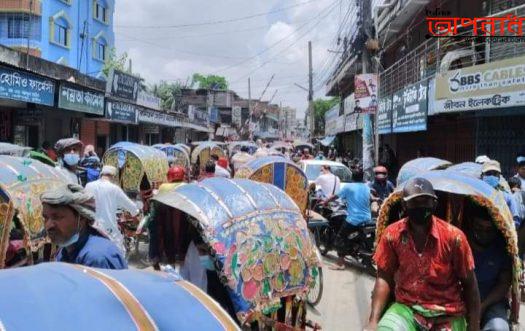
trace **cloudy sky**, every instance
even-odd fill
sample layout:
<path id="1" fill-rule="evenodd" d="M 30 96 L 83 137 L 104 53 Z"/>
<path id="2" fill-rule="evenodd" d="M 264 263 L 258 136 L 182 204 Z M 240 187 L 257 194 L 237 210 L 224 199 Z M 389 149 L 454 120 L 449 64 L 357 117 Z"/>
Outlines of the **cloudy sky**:
<path id="1" fill-rule="evenodd" d="M 350 22 L 355 13 L 348 1 L 338 0 L 227 0 L 216 1 L 203 0 L 130 0 L 116 1 L 115 24 L 116 45 L 118 53 L 127 52 L 133 62 L 133 69 L 150 83 L 165 80 L 170 81 L 191 79 L 192 73 L 216 74 L 225 76 L 233 89 L 242 97 L 248 97 L 248 76 L 252 82 L 252 98 L 258 99 L 271 76 L 276 75 L 262 100 L 268 100 L 278 90 L 273 102 L 294 107 L 303 114 L 307 106 L 307 93 L 294 85 L 294 83 L 308 87 L 308 68 L 307 43 L 310 39 L 313 44 L 313 57 L 315 97 L 321 97 L 325 95 L 324 83 L 338 55 L 327 50 L 338 50 L 337 39 L 338 33 L 343 37 L 351 26 Z"/>

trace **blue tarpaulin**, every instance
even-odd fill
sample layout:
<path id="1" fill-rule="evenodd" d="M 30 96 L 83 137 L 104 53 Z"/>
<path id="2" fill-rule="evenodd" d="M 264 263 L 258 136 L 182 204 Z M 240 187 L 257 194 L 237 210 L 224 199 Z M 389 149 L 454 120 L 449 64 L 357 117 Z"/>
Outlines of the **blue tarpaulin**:
<path id="1" fill-rule="evenodd" d="M 330 146 L 333 142 L 335 140 L 335 136 L 326 136 L 326 137 L 319 141 L 323 146 Z"/>

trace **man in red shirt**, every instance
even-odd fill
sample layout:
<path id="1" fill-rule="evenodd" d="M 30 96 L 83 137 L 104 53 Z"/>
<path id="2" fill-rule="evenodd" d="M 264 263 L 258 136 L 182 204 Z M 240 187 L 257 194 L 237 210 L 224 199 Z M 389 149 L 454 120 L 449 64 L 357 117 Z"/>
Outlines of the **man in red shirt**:
<path id="1" fill-rule="evenodd" d="M 381 237 L 374 256 L 378 271 L 372 299 L 372 306 L 368 330 L 479 330 L 480 322 L 480 298 L 474 271 L 474 260 L 465 235 L 459 229 L 432 215 L 438 203 L 431 182 L 421 178 L 413 178 L 407 182 L 403 190 L 403 205 L 408 217 L 400 220 L 388 226 Z M 381 317 L 390 299 L 393 291 L 395 300 Z"/>

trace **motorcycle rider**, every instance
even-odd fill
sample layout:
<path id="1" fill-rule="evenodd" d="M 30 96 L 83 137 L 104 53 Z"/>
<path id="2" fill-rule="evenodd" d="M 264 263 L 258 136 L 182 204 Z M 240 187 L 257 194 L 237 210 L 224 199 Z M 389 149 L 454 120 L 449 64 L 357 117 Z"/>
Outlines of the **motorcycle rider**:
<path id="1" fill-rule="evenodd" d="M 347 184 L 335 195 L 333 195 L 324 202 L 325 206 L 329 202 L 338 198 L 340 198 L 346 203 L 347 209 L 347 216 L 346 221 L 341 227 L 334 242 L 338 252 L 338 259 L 335 266 L 332 266 L 331 269 L 338 270 L 345 270 L 345 257 L 348 253 L 347 241 L 346 239 L 351 232 L 366 224 L 371 222 L 371 211 L 370 206 L 371 198 L 370 189 L 367 185 L 363 183 L 363 176 L 358 174 L 354 174 L 354 183 Z"/>
<path id="2" fill-rule="evenodd" d="M 479 330 L 480 322 L 480 299 L 474 267 L 474 259 L 468 242 L 462 231 L 433 215 L 438 200 L 432 185 L 428 180 L 416 177 L 409 180 L 404 187 L 402 203 L 407 217 L 392 223 L 385 229 L 378 243 L 374 257 L 378 270 L 373 295 L 369 323 L 366 330 L 475 330 Z M 388 306 L 393 294 L 394 303 Z"/>
<path id="3" fill-rule="evenodd" d="M 320 187 L 323 197 L 329 197 L 333 195 L 338 192 L 339 192 L 340 188 L 340 179 L 331 172 L 331 167 L 328 165 L 321 165 L 320 175 L 315 181 L 316 186 Z"/>
<path id="4" fill-rule="evenodd" d="M 386 167 L 382 166 L 378 166 L 373 169 L 374 173 L 374 179 L 369 185 L 372 194 L 373 200 L 371 208 L 374 215 L 377 215 L 380 207 L 383 201 L 393 192 L 395 188 L 393 183 L 388 180 L 388 171 Z"/>

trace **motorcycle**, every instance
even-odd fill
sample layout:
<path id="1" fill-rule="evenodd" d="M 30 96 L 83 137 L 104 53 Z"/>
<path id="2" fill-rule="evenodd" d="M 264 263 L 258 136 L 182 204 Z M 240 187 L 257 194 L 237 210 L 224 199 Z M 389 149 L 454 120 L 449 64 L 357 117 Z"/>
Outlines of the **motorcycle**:
<path id="1" fill-rule="evenodd" d="M 324 256 L 336 248 L 335 244 L 337 235 L 341 227 L 346 221 L 347 213 L 345 204 L 339 199 L 333 201 L 325 205 L 321 203 L 322 199 L 314 198 L 315 203 L 312 209 L 323 217 L 313 217 L 308 220 L 308 228 L 312 231 L 315 242 L 321 254 Z M 376 226 L 375 223 L 367 223 L 348 234 L 344 240 L 345 252 L 367 268 L 373 268 L 373 251 L 374 247 Z"/>

